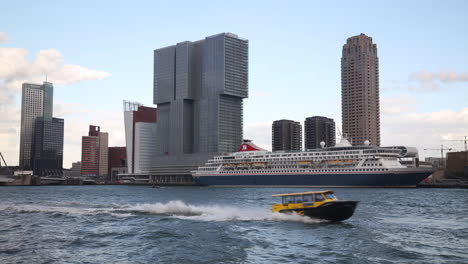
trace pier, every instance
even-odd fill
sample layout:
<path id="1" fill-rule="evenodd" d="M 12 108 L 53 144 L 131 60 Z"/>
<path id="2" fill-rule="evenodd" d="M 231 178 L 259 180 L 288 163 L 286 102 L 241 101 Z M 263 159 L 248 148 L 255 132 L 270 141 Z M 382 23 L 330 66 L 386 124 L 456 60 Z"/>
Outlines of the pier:
<path id="1" fill-rule="evenodd" d="M 118 176 L 120 184 L 139 185 L 176 185 L 181 186 L 192 185 L 196 185 L 191 175 L 182 174 L 180 175 L 158 175 L 136 174 L 120 174 Z"/>

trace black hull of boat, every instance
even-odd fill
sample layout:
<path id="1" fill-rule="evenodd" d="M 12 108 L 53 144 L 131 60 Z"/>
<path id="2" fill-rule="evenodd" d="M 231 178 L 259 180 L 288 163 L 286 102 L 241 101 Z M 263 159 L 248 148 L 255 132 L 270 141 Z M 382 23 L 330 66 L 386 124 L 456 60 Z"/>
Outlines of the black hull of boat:
<path id="1" fill-rule="evenodd" d="M 335 222 L 338 221 L 342 221 L 348 219 L 353 215 L 359 201 L 335 201 L 331 202 L 328 202 L 320 206 L 312 208 L 300 208 L 280 211 L 283 213 L 295 212 L 300 215 L 309 216 L 307 217 L 322 219 Z"/>
<path id="2" fill-rule="evenodd" d="M 297 187 L 301 186 L 318 187 L 384 187 L 388 188 L 397 187 L 416 187 L 417 184 L 432 174 L 431 170 L 417 170 L 409 172 L 391 172 L 369 173 L 319 173 L 263 174 L 259 173 L 255 174 L 222 175 L 218 174 L 200 175 L 194 174 L 193 176 L 196 183 L 200 185 L 213 186 L 286 186 Z"/>

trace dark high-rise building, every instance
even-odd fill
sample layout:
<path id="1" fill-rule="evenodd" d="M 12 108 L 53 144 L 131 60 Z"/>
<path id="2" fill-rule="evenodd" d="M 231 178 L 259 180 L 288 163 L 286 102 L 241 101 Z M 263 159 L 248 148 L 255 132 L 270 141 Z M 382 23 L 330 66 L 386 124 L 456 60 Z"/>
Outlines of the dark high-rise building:
<path id="1" fill-rule="evenodd" d="M 325 117 L 319 116 L 307 117 L 304 124 L 305 130 L 305 149 L 313 149 L 320 148 L 320 142 L 324 141 L 327 147 L 335 146 L 336 142 L 335 129 L 335 123 L 333 119 Z"/>
<path id="2" fill-rule="evenodd" d="M 302 142 L 302 127 L 300 123 L 292 120 L 278 120 L 273 122 L 272 127 L 272 151 L 287 150 L 294 150 L 298 151 L 301 150 Z"/>
<path id="3" fill-rule="evenodd" d="M 248 97 L 248 40 L 240 38 L 236 35 L 231 33 L 221 33 L 195 42 L 187 41 L 170 46 L 154 50 L 154 102 L 157 106 L 158 117 L 156 135 L 157 152 L 152 167 L 152 175 L 179 175 L 183 174 L 190 175 L 190 171 L 203 164 L 216 154 L 237 151 L 242 142 L 243 136 L 243 99 Z"/>
<path id="4" fill-rule="evenodd" d="M 43 117 L 38 117 L 35 122 L 33 152 L 33 169 L 35 174 L 39 176 L 62 176 L 63 164 L 64 127 L 64 120 L 59 118 L 47 119 Z"/>
<path id="5" fill-rule="evenodd" d="M 51 120 L 53 111 L 53 84 L 45 81 L 42 85 L 26 83 L 22 83 L 22 93 L 21 116 L 20 148 L 19 166 L 23 170 L 33 170 L 33 158 L 34 130 L 37 118 L 42 117 L 46 120 Z"/>
<path id="6" fill-rule="evenodd" d="M 379 63 L 377 53 L 377 45 L 372 43 L 372 38 L 363 34 L 348 38 L 342 50 L 341 66 L 342 80 L 342 119 L 343 135 L 347 137 L 354 145 L 361 145 L 368 139 L 371 145 L 380 146 L 380 117 L 379 94 Z"/>

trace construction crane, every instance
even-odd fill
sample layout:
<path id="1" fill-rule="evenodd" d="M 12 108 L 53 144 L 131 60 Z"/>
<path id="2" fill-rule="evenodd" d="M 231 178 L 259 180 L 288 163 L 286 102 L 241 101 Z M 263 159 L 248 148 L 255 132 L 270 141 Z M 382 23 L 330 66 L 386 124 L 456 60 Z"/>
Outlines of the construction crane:
<path id="1" fill-rule="evenodd" d="M 467 143 L 468 141 L 467 136 L 464 136 L 464 140 L 441 140 L 444 141 L 453 141 L 464 142 L 465 152 L 467 152 Z"/>
<path id="2" fill-rule="evenodd" d="M 438 150 L 436 151 L 440 150 L 441 152 L 441 166 L 444 167 L 444 150 L 450 151 L 453 149 L 451 148 L 445 148 L 443 147 L 445 146 L 441 145 L 440 149 L 423 149 L 426 150 Z"/>
<path id="3" fill-rule="evenodd" d="M 6 168 L 9 175 L 11 174 L 11 172 L 3 156 L 1 152 L 0 153 L 0 158 L 1 156 L 0 165 L 1 168 L 1 160 L 3 160 L 3 164 L 4 162 Z"/>

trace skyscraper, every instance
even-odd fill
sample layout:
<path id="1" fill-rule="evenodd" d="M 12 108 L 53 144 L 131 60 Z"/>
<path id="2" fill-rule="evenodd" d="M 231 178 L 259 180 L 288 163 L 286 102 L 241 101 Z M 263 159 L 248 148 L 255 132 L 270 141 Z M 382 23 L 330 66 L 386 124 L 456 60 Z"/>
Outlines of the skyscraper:
<path id="1" fill-rule="evenodd" d="M 63 164 L 64 127 L 64 120 L 59 118 L 53 118 L 49 120 L 40 117 L 36 118 L 34 133 L 33 156 L 32 160 L 34 173 L 39 176 L 62 176 Z"/>
<path id="2" fill-rule="evenodd" d="M 43 85 L 23 83 L 22 88 L 21 130 L 20 139 L 20 168 L 24 170 L 33 170 L 34 174 L 41 176 L 46 176 L 50 175 L 57 176 L 61 176 L 63 167 L 64 120 L 52 117 L 53 113 L 53 84 L 45 81 Z"/>
<path id="3" fill-rule="evenodd" d="M 20 146 L 20 150 L 19 165 L 22 170 L 33 170 L 33 166 L 32 162 L 33 156 L 34 130 L 36 123 L 36 119 L 41 116 L 45 120 L 52 120 L 53 104 L 53 87 L 52 83 L 44 82 L 43 85 L 24 83 L 22 85 L 22 96 L 21 119 Z"/>
<path id="4" fill-rule="evenodd" d="M 242 100 L 248 96 L 248 41 L 240 38 L 230 33 L 223 33 L 194 42 L 182 42 L 175 45 L 155 50 L 154 59 L 155 78 L 154 83 L 154 101 L 158 106 L 158 154 L 196 153 L 201 152 L 231 152 L 236 150 L 242 141 Z"/>
<path id="5" fill-rule="evenodd" d="M 273 122 L 272 127 L 272 151 L 287 150 L 294 150 L 298 151 L 301 150 L 302 144 L 302 127 L 300 123 L 292 120 L 286 120 L 278 120 Z"/>
<path id="6" fill-rule="evenodd" d="M 172 168 L 181 167 L 188 175 L 190 169 L 202 164 L 216 153 L 237 151 L 242 142 L 243 136 L 243 99 L 248 97 L 248 40 L 243 39 L 231 33 L 222 33 L 194 42 L 186 41 L 154 51 L 154 103 L 158 105 L 157 146 L 157 157 L 154 161 L 154 167 L 166 165 Z"/>
<path id="7" fill-rule="evenodd" d="M 89 129 L 88 136 L 82 136 L 82 142 L 81 175 L 88 176 L 106 176 L 108 172 L 108 133 L 104 132 L 100 132 L 100 127 L 91 125 L 90 124 Z"/>
<path id="8" fill-rule="evenodd" d="M 336 142 L 335 129 L 335 123 L 333 119 L 325 117 L 319 116 L 307 117 L 304 124 L 305 128 L 305 149 L 313 149 L 320 148 L 320 142 L 324 141 L 327 147 L 335 146 Z"/>
<path id="9" fill-rule="evenodd" d="M 342 119 L 343 133 L 351 141 L 353 145 L 362 145 L 364 141 L 369 140 L 371 145 L 380 146 L 380 118 L 379 95 L 379 63 L 377 53 L 377 45 L 372 43 L 372 38 L 362 34 L 348 38 L 342 50 L 341 68 L 342 78 Z"/>

